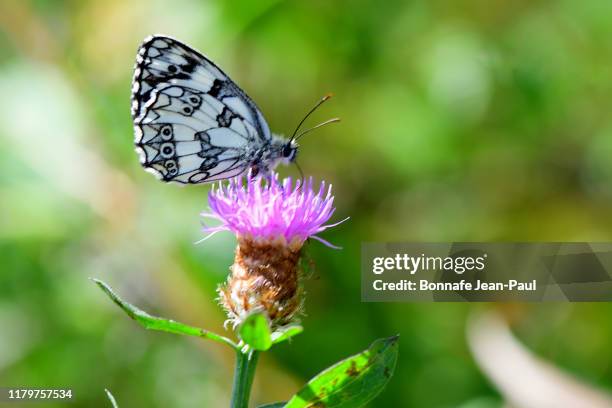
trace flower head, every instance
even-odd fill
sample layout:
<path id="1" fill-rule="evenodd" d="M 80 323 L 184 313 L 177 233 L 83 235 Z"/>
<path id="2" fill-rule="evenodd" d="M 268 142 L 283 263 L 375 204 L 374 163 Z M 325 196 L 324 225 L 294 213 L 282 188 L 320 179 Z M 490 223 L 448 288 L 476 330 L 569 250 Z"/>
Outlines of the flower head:
<path id="1" fill-rule="evenodd" d="M 250 180 L 244 186 L 240 178 L 231 180 L 227 185 L 220 185 L 209 193 L 209 201 L 210 211 L 201 215 L 219 220 L 223 223 L 216 227 L 204 227 L 205 232 L 214 233 L 225 230 L 234 232 L 238 237 L 250 237 L 254 239 L 284 239 L 286 243 L 301 246 L 306 239 L 310 237 L 331 245 L 315 235 L 337 224 L 325 225 L 334 212 L 333 202 L 334 198 L 331 194 L 331 186 L 322 181 L 317 193 L 313 188 L 312 177 L 304 184 L 298 179 L 294 184 L 290 178 L 286 178 L 280 183 L 276 175 L 267 182 L 262 179 Z"/>
<path id="2" fill-rule="evenodd" d="M 228 185 L 220 185 L 209 193 L 210 211 L 202 215 L 221 221 L 221 225 L 203 229 L 211 235 L 220 231 L 233 231 L 238 239 L 234 263 L 226 283 L 219 288 L 220 301 L 227 313 L 231 323 L 238 326 L 252 311 L 262 311 L 268 316 L 273 328 L 294 322 L 303 305 L 303 292 L 300 282 L 299 262 L 303 245 L 306 239 L 313 238 L 333 246 L 315 235 L 337 224 L 326 225 L 334 211 L 331 187 L 322 182 L 317 193 L 313 188 L 312 178 L 305 183 L 287 178 L 280 183 L 276 174 L 267 181 L 261 179 L 249 180 L 244 184 L 242 178 L 232 179 Z"/>

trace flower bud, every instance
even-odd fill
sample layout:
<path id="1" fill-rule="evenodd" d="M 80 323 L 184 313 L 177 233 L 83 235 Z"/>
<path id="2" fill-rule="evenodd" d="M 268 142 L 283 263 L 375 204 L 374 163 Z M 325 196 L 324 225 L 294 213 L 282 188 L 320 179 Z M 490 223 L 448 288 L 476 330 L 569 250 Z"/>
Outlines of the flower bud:
<path id="1" fill-rule="evenodd" d="M 287 244 L 285 238 L 278 238 L 273 240 L 240 236 L 236 250 L 234 263 L 231 268 L 231 273 L 225 285 L 219 288 L 220 300 L 229 317 L 229 321 L 238 324 L 250 313 L 254 311 L 262 311 L 268 316 L 273 328 L 291 323 L 299 315 L 303 301 L 303 291 L 301 285 L 299 263 L 301 252 L 302 243 Z"/>

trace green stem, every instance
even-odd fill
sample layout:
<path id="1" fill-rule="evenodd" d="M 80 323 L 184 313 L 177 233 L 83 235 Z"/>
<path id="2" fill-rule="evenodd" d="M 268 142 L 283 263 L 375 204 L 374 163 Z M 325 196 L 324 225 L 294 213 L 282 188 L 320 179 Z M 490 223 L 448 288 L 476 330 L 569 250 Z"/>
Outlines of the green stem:
<path id="1" fill-rule="evenodd" d="M 237 349 L 236 356 L 236 363 L 231 404 L 231 408 L 248 408 L 249 398 L 252 385 L 255 373 L 259 352 L 255 350 L 249 350 L 245 352 Z"/>

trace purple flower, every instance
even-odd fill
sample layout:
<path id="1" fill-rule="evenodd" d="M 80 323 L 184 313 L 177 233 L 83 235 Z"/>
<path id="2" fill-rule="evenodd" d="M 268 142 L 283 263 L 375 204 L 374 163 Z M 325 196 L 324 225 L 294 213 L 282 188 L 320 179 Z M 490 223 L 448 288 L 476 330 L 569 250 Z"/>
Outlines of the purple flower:
<path id="1" fill-rule="evenodd" d="M 320 238 L 317 234 L 344 221 L 329 225 L 324 224 L 329 221 L 335 210 L 333 203 L 334 198 L 331 194 L 331 186 L 322 181 L 317 192 L 313 189 L 312 177 L 303 184 L 300 179 L 293 183 L 291 177 L 279 182 L 276 173 L 268 182 L 261 179 L 250 180 L 244 183 L 242 178 L 233 179 L 226 185 L 220 184 L 212 189 L 209 195 L 210 212 L 202 213 L 202 216 L 216 219 L 222 222 L 220 226 L 203 228 L 210 236 L 220 231 L 232 231 L 239 237 L 270 240 L 281 238 L 288 244 L 301 246 L 305 240 L 311 237 L 333 248 L 330 243 Z"/>
<path id="2" fill-rule="evenodd" d="M 267 315 L 273 328 L 296 322 L 300 314 L 304 300 L 299 262 L 304 241 L 311 237 L 330 246 L 334 246 L 315 235 L 337 224 L 327 224 L 335 210 L 330 186 L 323 181 L 316 193 L 314 189 L 311 177 L 306 183 L 288 178 L 279 183 L 277 173 L 269 180 L 257 179 L 244 182 L 242 178 L 233 179 L 226 185 L 220 184 L 209 192 L 210 211 L 201 215 L 219 220 L 222 225 L 203 228 L 209 234 L 207 238 L 219 231 L 233 231 L 238 239 L 234 262 L 227 280 L 218 290 L 220 303 L 228 314 L 228 322 L 237 327 L 253 311 L 262 311 Z"/>

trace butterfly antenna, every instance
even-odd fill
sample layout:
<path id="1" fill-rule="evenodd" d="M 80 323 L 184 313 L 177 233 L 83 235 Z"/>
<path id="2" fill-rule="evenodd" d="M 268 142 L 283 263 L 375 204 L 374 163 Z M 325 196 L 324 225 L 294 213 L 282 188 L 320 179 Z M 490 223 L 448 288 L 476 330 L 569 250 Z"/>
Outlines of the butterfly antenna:
<path id="1" fill-rule="evenodd" d="M 314 130 L 329 124 L 334 123 L 340 122 L 340 118 L 332 118 L 304 131 L 299 134 L 293 138 L 293 140 L 297 140 L 299 139 L 306 134 Z"/>
<path id="2" fill-rule="evenodd" d="M 294 161 L 295 164 L 300 174 L 300 177 L 303 181 L 304 179 L 304 174 L 302 169 L 299 165 L 297 161 Z M 301 188 L 301 185 L 300 186 Z"/>
<path id="3" fill-rule="evenodd" d="M 305 116 L 299 123 L 292 135 L 289 141 L 293 141 L 295 136 L 299 130 L 302 125 L 311 114 L 315 111 L 325 102 L 330 99 L 333 95 L 332 93 L 326 95 L 318 101 L 315 105 Z"/>

